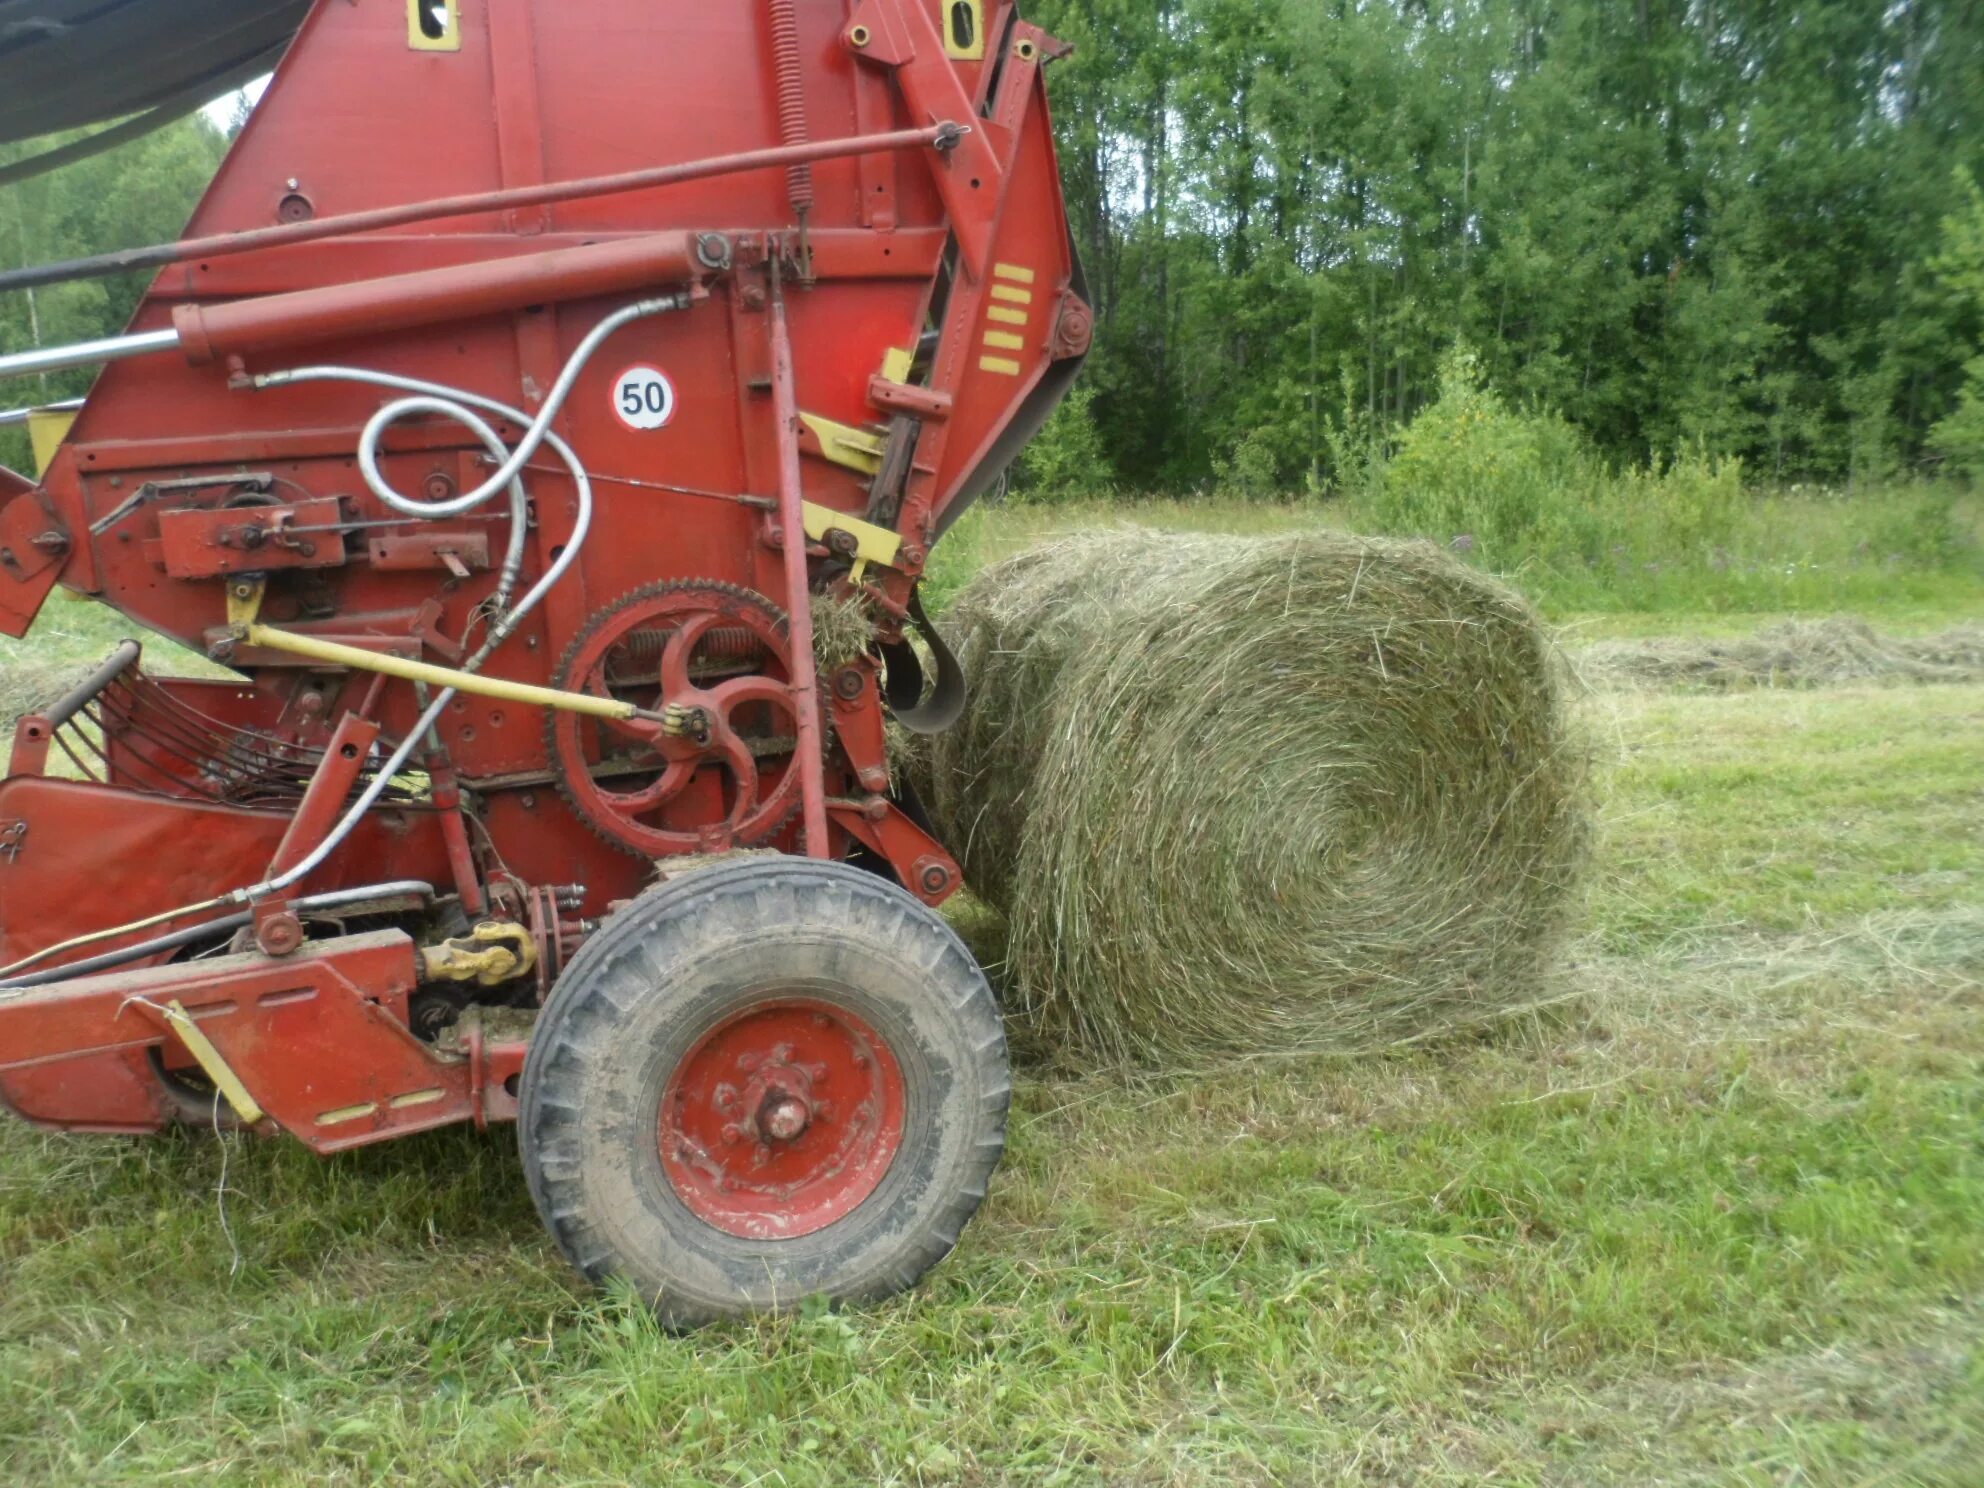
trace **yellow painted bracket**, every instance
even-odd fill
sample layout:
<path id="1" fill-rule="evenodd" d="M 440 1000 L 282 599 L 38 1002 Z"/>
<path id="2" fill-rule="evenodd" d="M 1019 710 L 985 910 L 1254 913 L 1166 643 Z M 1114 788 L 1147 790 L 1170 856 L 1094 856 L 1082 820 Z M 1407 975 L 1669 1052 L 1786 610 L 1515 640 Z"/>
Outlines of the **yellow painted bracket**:
<path id="1" fill-rule="evenodd" d="M 810 541 L 825 542 L 830 531 L 837 530 L 851 535 L 857 540 L 851 578 L 858 582 L 870 562 L 889 568 L 897 566 L 903 544 L 903 537 L 897 532 L 818 504 L 806 502 L 802 508 L 804 530 Z"/>
<path id="2" fill-rule="evenodd" d="M 827 460 L 869 475 L 878 474 L 882 468 L 886 437 L 876 432 L 840 423 L 817 415 L 800 412 L 800 421 L 818 440 L 822 454 Z"/>
<path id="3" fill-rule="evenodd" d="M 37 478 L 44 474 L 79 415 L 76 410 L 36 410 L 28 414 L 27 425 Z"/>
<path id="4" fill-rule="evenodd" d="M 243 1123 L 251 1127 L 263 1120 L 265 1113 L 179 1000 L 174 1000 L 160 1010 L 174 1032 Z"/>

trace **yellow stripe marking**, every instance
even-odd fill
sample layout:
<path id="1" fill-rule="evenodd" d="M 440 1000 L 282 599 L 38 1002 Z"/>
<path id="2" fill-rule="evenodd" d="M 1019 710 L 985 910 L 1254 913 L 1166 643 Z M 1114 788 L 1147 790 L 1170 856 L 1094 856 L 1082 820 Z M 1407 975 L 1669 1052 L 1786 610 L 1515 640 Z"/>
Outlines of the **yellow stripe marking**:
<path id="1" fill-rule="evenodd" d="M 366 1103 L 324 1112 L 316 1118 L 317 1125 L 324 1126 L 343 1124 L 369 1116 L 377 1111 L 377 1103 Z"/>
<path id="2" fill-rule="evenodd" d="M 1023 337 L 1004 332 L 988 331 L 984 337 L 984 344 L 995 349 L 1020 350 L 1024 349 L 1026 343 Z"/>
<path id="3" fill-rule="evenodd" d="M 993 270 L 994 276 L 1015 281 L 1024 284 L 1033 284 L 1037 277 L 1035 271 L 1026 267 L 1003 263 L 996 263 Z"/>
<path id="4" fill-rule="evenodd" d="M 1030 305 L 1033 300 L 1033 292 L 1001 284 L 993 285 L 990 292 L 993 299 L 1017 304 Z"/>
<path id="5" fill-rule="evenodd" d="M 987 356 L 980 359 L 979 366 L 981 370 L 1016 377 L 1021 374 L 1022 368 L 1019 362 L 1007 358 Z"/>
<path id="6" fill-rule="evenodd" d="M 986 313 L 989 320 L 1004 324 L 1025 326 L 1030 318 L 1026 312 L 995 305 L 988 308 Z"/>
<path id="7" fill-rule="evenodd" d="M 265 1113 L 178 999 L 173 999 L 163 1011 L 168 1023 L 243 1123 L 249 1126 L 259 1124 Z"/>
<path id="8" fill-rule="evenodd" d="M 445 1096 L 445 1091 L 439 1087 L 395 1096 L 388 1102 L 393 1109 L 403 1109 L 441 1101 Z"/>

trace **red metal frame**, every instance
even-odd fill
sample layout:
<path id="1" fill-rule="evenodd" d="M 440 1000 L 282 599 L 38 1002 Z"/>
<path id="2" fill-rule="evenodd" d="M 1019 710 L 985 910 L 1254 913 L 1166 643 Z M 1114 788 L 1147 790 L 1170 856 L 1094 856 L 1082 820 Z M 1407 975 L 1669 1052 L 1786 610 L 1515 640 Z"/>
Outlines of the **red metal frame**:
<path id="1" fill-rule="evenodd" d="M 0 471 L 0 630 L 21 634 L 55 580 L 232 664 L 243 683 L 120 682 L 114 699 L 61 729 L 24 719 L 0 798 L 0 955 L 6 962 L 255 882 L 325 841 L 368 769 L 411 728 L 423 705 L 416 689 L 240 643 L 226 601 L 228 575 L 266 575 L 263 621 L 381 654 L 455 665 L 480 637 L 510 519 L 502 500 L 438 524 L 408 519 L 373 496 L 353 469 L 356 441 L 383 395 L 346 382 L 254 383 L 307 358 L 449 385 L 535 413 L 574 350 L 604 317 L 634 300 L 690 289 L 688 309 L 621 328 L 584 370 L 555 425 L 592 472 L 595 527 L 577 565 L 488 663 L 488 676 L 545 686 L 592 615 L 658 579 L 740 587 L 771 598 L 787 615 L 795 741 L 786 767 L 800 771 L 802 812 L 770 845 L 831 858 L 865 846 L 932 904 L 960 886 L 956 861 L 892 801 L 876 662 L 814 676 L 811 598 L 848 577 L 846 556 L 805 538 L 807 504 L 895 528 L 901 556 L 858 577 L 892 643 L 939 533 L 1049 410 L 1088 344 L 1041 74 L 1059 47 L 1002 0 L 986 0 L 984 58 L 947 57 L 941 0 L 796 0 L 684 10 L 640 0 L 491 0 L 463 9 L 459 52 L 411 50 L 402 7 L 320 0 L 187 230 L 135 315 L 133 331 L 178 330 L 181 350 L 107 367 L 39 488 Z M 401 932 L 315 940 L 296 953 L 157 963 L 0 997 L 0 1095 L 29 1117 L 75 1128 L 141 1130 L 172 1118 L 145 1060 L 192 1057 L 147 1005 L 179 999 L 277 1125 L 325 1151 L 452 1120 L 505 1118 L 523 1045 L 483 1045 L 444 1058 L 407 1031 L 420 960 Z M 529 910 L 549 969 L 654 867 L 596 834 L 558 794 L 541 713 L 501 698 L 459 696 L 416 757 L 425 793 L 388 799 L 293 894 L 403 879 L 429 882 L 471 916 Z M 443 497 L 487 480 L 488 453 L 456 424 L 414 421 L 392 430 L 380 466 L 397 490 Z M 562 465 L 532 461 L 525 583 L 545 572 L 574 537 L 578 494 Z M 644 429 L 615 415 L 616 380 L 632 367 L 659 368 L 672 383 L 673 419 Z M 834 461 L 800 415 L 874 431 L 884 473 Z M 720 792 L 684 791 L 671 819 L 694 842 Z M 284 947 L 287 894 L 261 906 L 262 946 Z M 53 749 L 78 753 L 90 781 L 47 779 Z M 371 1103 L 371 1113 L 325 1126 L 323 1113 Z"/>

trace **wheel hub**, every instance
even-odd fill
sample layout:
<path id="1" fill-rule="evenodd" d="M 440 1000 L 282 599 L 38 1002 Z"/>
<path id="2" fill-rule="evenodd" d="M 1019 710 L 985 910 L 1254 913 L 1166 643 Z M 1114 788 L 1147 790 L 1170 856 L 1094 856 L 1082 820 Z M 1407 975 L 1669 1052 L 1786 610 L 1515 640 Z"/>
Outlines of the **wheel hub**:
<path id="1" fill-rule="evenodd" d="M 902 1139 L 905 1106 L 902 1073 L 891 1050 L 869 1025 L 846 1009 L 800 996 L 767 1000 L 727 1016 L 703 1036 L 678 1065 L 661 1098 L 659 1139 L 664 1172 L 679 1198 L 699 1219 L 728 1234 L 753 1239 L 787 1239 L 813 1233 L 843 1218 L 873 1194 L 886 1175 Z"/>

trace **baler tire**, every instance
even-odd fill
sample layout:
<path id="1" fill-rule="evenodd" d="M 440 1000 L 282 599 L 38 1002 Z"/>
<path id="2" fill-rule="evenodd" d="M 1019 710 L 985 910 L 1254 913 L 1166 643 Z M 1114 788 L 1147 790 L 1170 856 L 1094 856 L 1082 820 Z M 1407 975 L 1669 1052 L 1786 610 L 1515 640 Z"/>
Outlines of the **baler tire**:
<path id="1" fill-rule="evenodd" d="M 553 989 L 532 1038 L 520 1088 L 519 1140 L 527 1182 L 540 1213 L 565 1256 L 592 1282 L 625 1281 L 673 1328 L 790 1307 L 811 1296 L 865 1302 L 906 1290 L 954 1248 L 1002 1155 L 1011 1086 L 1003 1027 L 990 985 L 964 945 L 941 918 L 895 886 L 847 865 L 789 857 L 749 857 L 665 882 L 620 912 L 583 947 Z M 723 1070 L 812 1071 L 823 1087 L 813 1125 L 776 1151 L 776 1159 L 818 1163 L 773 1195 L 773 1172 L 755 1181 L 748 1152 L 723 1141 L 753 1144 L 760 1171 L 772 1142 L 752 1115 L 749 1137 L 715 1139 L 706 1125 L 693 1155 L 684 1138 L 694 1121 L 722 1121 L 745 1074 L 710 1084 L 715 1060 Z M 801 1058 L 784 1042 L 770 1054 L 729 1060 L 753 1038 L 771 1039 L 796 1019 Z M 763 1206 L 740 1219 L 729 1205 Z"/>

